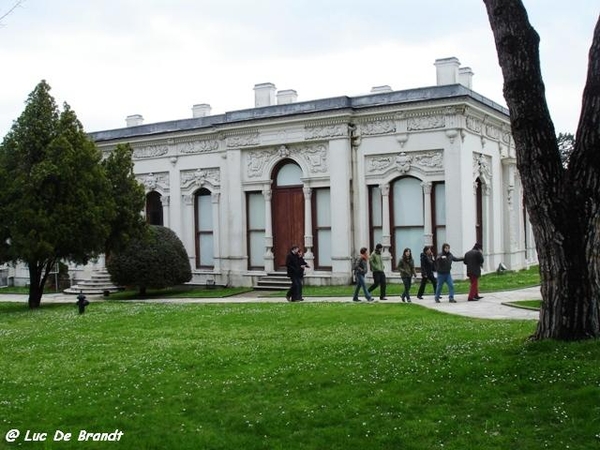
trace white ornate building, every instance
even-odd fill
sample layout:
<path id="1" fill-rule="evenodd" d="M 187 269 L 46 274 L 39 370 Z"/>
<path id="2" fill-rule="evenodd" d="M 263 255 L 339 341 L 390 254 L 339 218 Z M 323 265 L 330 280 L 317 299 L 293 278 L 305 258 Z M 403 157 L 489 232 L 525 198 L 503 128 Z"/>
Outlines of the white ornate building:
<path id="1" fill-rule="evenodd" d="M 313 269 L 307 275 L 308 284 L 348 284 L 351 258 L 363 245 L 371 249 L 379 242 L 383 243 L 387 269 L 391 277 L 403 248 L 410 247 L 417 258 L 424 245 L 433 244 L 437 250 L 447 241 L 455 254 L 461 255 L 479 241 L 483 244 L 486 271 L 494 270 L 501 262 L 511 269 L 520 269 L 536 261 L 534 244 L 524 208 L 507 109 L 471 90 L 472 71 L 454 58 L 436 60 L 437 86 L 395 91 L 387 86 L 375 87 L 368 95 L 297 102 L 294 90 L 278 91 L 272 83 L 255 85 L 256 108 L 211 115 L 209 104 L 194 105 L 192 118 L 144 125 L 141 116 L 129 116 L 127 128 L 91 133 L 102 152 L 109 153 L 118 143 L 129 143 L 134 148 L 134 171 L 147 192 L 146 214 L 150 223 L 162 224 L 174 230 L 185 244 L 193 271 L 193 283 L 205 284 L 208 279 L 220 285 L 253 285 L 261 275 L 283 270 L 285 256 L 294 242 L 306 248 L 305 258 Z M 463 264 L 454 264 L 455 277 L 464 277 Z"/>

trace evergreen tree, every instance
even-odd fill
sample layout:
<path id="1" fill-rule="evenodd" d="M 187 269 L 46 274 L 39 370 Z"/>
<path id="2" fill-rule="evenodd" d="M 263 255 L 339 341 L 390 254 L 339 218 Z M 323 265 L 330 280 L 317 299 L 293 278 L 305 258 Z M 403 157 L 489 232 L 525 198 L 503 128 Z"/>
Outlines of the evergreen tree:
<path id="1" fill-rule="evenodd" d="M 66 260 L 83 264 L 103 250 L 115 215 L 115 205 L 104 169 L 100 163 L 101 155 L 92 141 L 88 138 L 75 114 L 67 104 L 59 111 L 53 98 L 50 94 L 50 86 L 42 80 L 29 96 L 24 110 L 0 145 L 0 216 L 2 220 L 0 236 L 3 243 L 0 255 L 3 261 L 24 262 L 29 268 L 29 308 L 39 308 L 46 279 L 59 260 Z"/>
<path id="2" fill-rule="evenodd" d="M 106 243 L 105 252 L 107 261 L 110 257 L 110 252 L 122 249 L 132 238 L 141 237 L 146 230 L 146 223 L 142 215 L 145 204 L 144 188 L 136 179 L 133 172 L 132 149 L 129 144 L 119 144 L 102 163 L 111 184 L 112 196 L 116 203 L 115 217 L 111 225 L 111 230 Z"/>

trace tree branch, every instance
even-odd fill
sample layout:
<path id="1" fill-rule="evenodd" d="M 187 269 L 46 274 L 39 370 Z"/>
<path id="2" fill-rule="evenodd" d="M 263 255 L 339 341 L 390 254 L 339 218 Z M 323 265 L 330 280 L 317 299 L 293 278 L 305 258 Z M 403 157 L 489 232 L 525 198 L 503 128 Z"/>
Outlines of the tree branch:
<path id="1" fill-rule="evenodd" d="M 15 3 L 7 12 L 0 16 L 0 26 L 1 24 L 3 19 L 4 19 L 10 15 L 14 10 L 22 4 L 24 0 L 19 0 L 15 2 Z"/>

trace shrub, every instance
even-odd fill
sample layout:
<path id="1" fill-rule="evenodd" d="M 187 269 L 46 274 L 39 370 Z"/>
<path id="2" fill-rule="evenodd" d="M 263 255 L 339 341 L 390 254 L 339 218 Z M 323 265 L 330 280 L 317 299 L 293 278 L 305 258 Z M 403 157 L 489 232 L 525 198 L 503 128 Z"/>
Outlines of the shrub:
<path id="1" fill-rule="evenodd" d="M 147 235 L 142 238 L 131 240 L 123 250 L 112 254 L 107 262 L 107 268 L 114 283 L 121 286 L 139 286 L 140 294 L 144 295 L 147 288 L 160 289 L 184 283 L 191 280 L 191 269 L 186 251 L 181 241 L 173 231 L 165 227 L 150 225 Z"/>

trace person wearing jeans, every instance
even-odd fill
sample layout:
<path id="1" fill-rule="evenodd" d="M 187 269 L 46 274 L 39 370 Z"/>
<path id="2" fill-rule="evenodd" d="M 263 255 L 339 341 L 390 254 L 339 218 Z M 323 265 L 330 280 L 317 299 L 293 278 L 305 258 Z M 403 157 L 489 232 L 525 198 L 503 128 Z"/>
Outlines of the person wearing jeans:
<path id="1" fill-rule="evenodd" d="M 369 292 L 366 286 L 365 281 L 365 276 L 368 270 L 367 262 L 368 262 L 367 248 L 364 247 L 360 249 L 360 256 L 358 257 L 358 261 L 354 269 L 354 273 L 356 280 L 356 285 L 353 297 L 353 301 L 358 302 L 360 301 L 358 297 L 359 290 L 362 288 L 363 291 L 368 302 L 369 301 L 373 301 L 373 298 Z"/>
<path id="2" fill-rule="evenodd" d="M 437 275 L 438 273 L 435 297 L 435 302 L 439 304 L 442 287 L 444 283 L 448 285 L 449 295 L 449 303 L 457 303 L 454 299 L 454 288 L 451 273 L 452 261 L 461 261 L 464 259 L 455 257 L 450 251 L 450 244 L 444 243 L 440 254 L 436 257 Z"/>

